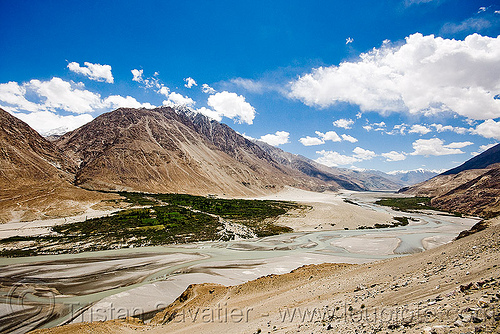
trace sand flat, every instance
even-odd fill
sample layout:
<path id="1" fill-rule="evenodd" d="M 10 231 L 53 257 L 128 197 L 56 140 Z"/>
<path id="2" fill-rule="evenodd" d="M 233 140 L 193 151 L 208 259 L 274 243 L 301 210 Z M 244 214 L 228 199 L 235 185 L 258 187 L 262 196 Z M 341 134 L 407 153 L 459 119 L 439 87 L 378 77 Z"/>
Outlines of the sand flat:
<path id="1" fill-rule="evenodd" d="M 401 242 L 400 238 L 390 237 L 378 237 L 368 236 L 364 236 L 348 237 L 341 238 L 331 242 L 332 246 L 340 247 L 345 249 L 351 253 L 366 254 L 394 254 L 394 252 Z"/>
<path id="2" fill-rule="evenodd" d="M 282 191 L 268 196 L 260 197 L 257 199 L 292 201 L 312 207 L 311 209 L 299 210 L 280 217 L 274 222 L 277 224 L 290 227 L 297 231 L 339 230 L 348 229 L 355 229 L 360 226 L 373 226 L 378 223 L 385 223 L 391 221 L 393 216 L 389 212 L 376 211 L 370 208 L 351 204 L 343 200 L 353 192 L 329 192 L 319 193 L 288 187 Z M 378 193 L 370 196 L 380 196 L 384 195 L 391 196 L 391 193 Z"/>

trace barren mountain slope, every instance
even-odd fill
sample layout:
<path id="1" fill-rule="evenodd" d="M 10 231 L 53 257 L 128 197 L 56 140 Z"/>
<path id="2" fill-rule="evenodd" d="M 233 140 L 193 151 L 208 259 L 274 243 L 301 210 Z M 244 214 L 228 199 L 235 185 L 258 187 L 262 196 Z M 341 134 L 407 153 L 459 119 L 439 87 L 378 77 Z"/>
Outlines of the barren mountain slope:
<path id="1" fill-rule="evenodd" d="M 449 170 L 441 174 L 444 175 L 448 175 L 457 174 L 465 170 L 482 169 L 487 168 L 491 165 L 495 164 L 500 163 L 500 144 L 497 144 L 484 152 L 470 159 L 461 165 L 455 168 Z"/>
<path id="2" fill-rule="evenodd" d="M 261 194 L 285 185 L 292 185 L 302 187 L 317 187 L 316 180 L 289 169 L 280 167 L 269 155 L 225 125 L 210 120 L 204 116 L 178 111 L 168 107 L 164 107 L 151 110 L 122 108 L 100 116 L 91 122 L 72 132 L 66 134 L 56 141 L 56 145 L 80 164 L 76 177 L 76 184 L 89 189 L 112 190 L 130 190 L 150 192 L 172 192 L 198 194 L 252 195 Z"/>
<path id="3" fill-rule="evenodd" d="M 40 181 L 54 181 L 71 180 L 71 173 L 76 170 L 75 166 L 66 159 L 61 151 L 50 142 L 45 139 L 25 123 L 0 108 L 0 185 L 1 189 L 7 189 L 24 185 L 39 184 Z"/>
<path id="4" fill-rule="evenodd" d="M 0 108 L 0 222 L 37 219 L 49 216 L 57 216 L 81 212 L 85 207 L 111 196 L 100 194 L 96 194 L 74 187 L 71 183 L 74 177 L 71 173 L 76 171 L 76 166 L 56 147 L 23 122 Z"/>
<path id="5" fill-rule="evenodd" d="M 433 197 L 432 204 L 443 209 L 487 217 L 491 217 L 500 214 L 500 164 L 496 162 L 500 161 L 500 143 L 479 155 L 469 160 L 460 166 L 445 172 L 425 182 L 409 187 L 401 189 L 400 192 L 412 195 Z"/>
<path id="6" fill-rule="evenodd" d="M 443 195 L 464 184 L 480 176 L 487 171 L 484 169 L 477 169 L 475 170 L 471 170 L 460 172 L 459 174 L 447 175 L 439 175 L 429 180 L 409 187 L 402 188 L 400 192 L 411 195 L 434 197 Z"/>
<path id="7" fill-rule="evenodd" d="M 452 190 L 433 199 L 432 204 L 436 206 L 447 210 L 460 212 L 487 217 L 493 217 L 500 214 L 500 165 L 499 167 L 488 169 L 482 174 L 471 180 L 460 185 Z M 462 173 L 468 173 L 473 175 L 473 170 L 461 172 Z"/>

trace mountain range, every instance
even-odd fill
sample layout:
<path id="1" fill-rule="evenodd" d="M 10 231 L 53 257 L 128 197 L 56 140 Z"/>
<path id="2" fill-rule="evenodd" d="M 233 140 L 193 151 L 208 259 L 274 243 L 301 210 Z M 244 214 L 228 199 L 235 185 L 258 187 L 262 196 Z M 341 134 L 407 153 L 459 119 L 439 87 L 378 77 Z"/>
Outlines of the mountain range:
<path id="1" fill-rule="evenodd" d="M 111 191 L 133 191 L 159 193 L 181 193 L 235 197 L 257 196 L 278 191 L 286 186 L 318 191 L 346 189 L 359 191 L 372 190 L 394 190 L 435 176 L 434 172 L 420 170 L 388 174 L 377 171 L 360 171 L 325 166 L 305 157 L 289 153 L 260 141 L 249 140 L 226 125 L 183 107 L 162 107 L 153 109 L 122 108 L 101 115 L 85 125 L 63 135 L 44 138 L 26 124 L 0 108 L 0 153 L 1 221 L 24 220 L 80 212 L 104 199 L 119 198 Z M 434 202 L 444 206 L 456 205 L 448 193 L 463 184 L 458 181 L 470 182 L 481 176 L 483 183 L 488 174 L 495 180 L 495 169 L 488 166 L 488 162 L 498 162 L 491 157 L 498 157 L 498 147 L 494 147 L 459 167 L 464 169 L 455 174 L 448 171 L 423 183 L 403 189 L 404 193 L 435 196 Z"/>
<path id="2" fill-rule="evenodd" d="M 105 193 L 111 191 L 124 191 L 184 193 L 203 195 L 215 194 L 221 196 L 256 196 L 281 190 L 285 185 L 316 191 L 345 189 L 362 190 L 397 189 L 400 185 L 377 176 L 326 167 L 306 158 L 292 155 L 279 149 L 255 143 L 243 137 L 228 126 L 185 108 L 162 107 L 154 109 L 140 109 L 122 108 L 101 115 L 85 125 L 62 136 L 52 136 L 48 141 L 25 123 L 0 108 L 0 172 L 0 222 L 27 220 L 80 213 L 105 199 L 119 198 L 114 194 Z M 296 161 L 285 164 L 286 159 Z"/>
<path id="3" fill-rule="evenodd" d="M 322 166 L 304 157 L 296 156 L 261 142 L 254 142 L 246 139 L 228 126 L 188 109 L 163 107 L 154 109 L 135 109 L 123 108 L 101 115 L 91 122 L 57 139 L 53 142 L 76 166 L 75 184 L 83 188 L 97 190 L 189 193 L 202 195 L 213 194 L 229 196 L 251 196 L 264 194 L 289 186 L 312 190 L 336 190 L 342 188 L 356 190 L 398 189 L 401 185 L 378 176 Z"/>
<path id="4" fill-rule="evenodd" d="M 420 169 L 413 170 L 400 170 L 388 172 L 386 173 L 381 171 L 373 170 L 365 170 L 365 172 L 373 174 L 380 176 L 397 184 L 401 186 L 400 187 L 413 185 L 430 179 L 433 177 L 438 175 L 439 173 L 435 171 Z"/>
<path id="5" fill-rule="evenodd" d="M 404 183 L 389 179 L 385 173 L 371 170 L 362 172 L 345 168 L 334 168 L 323 165 L 303 156 L 290 153 L 268 144 L 262 141 L 256 140 L 254 142 L 272 157 L 276 161 L 282 165 L 301 172 L 309 176 L 323 181 L 330 184 L 335 184 L 339 188 L 350 190 L 361 191 L 369 190 L 374 191 L 399 189 Z"/>

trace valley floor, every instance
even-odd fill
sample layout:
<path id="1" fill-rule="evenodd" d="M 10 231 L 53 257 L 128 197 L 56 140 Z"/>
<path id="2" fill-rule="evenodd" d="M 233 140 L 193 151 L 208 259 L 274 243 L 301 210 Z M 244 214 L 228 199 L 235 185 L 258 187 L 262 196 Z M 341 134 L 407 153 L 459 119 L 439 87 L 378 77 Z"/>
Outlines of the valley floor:
<path id="1" fill-rule="evenodd" d="M 240 285 L 227 287 L 211 284 L 194 285 L 190 287 L 172 304 L 154 318 L 151 324 L 145 325 L 131 319 L 85 324 L 75 324 L 63 327 L 36 331 L 32 333 L 227 333 L 446 333 L 496 333 L 500 331 L 500 262 L 500 218 L 489 221 L 490 227 L 485 230 L 431 250 L 405 257 L 358 265 L 328 264 L 305 266 L 285 275 L 270 275 Z"/>

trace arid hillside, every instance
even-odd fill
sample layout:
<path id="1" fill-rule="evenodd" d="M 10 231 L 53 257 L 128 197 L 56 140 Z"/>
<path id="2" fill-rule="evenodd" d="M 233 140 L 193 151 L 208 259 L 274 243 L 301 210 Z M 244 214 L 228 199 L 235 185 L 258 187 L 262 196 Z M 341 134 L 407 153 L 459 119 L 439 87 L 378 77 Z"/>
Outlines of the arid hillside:
<path id="1" fill-rule="evenodd" d="M 466 162 L 461 166 L 445 172 L 425 182 L 399 190 L 404 194 L 433 197 L 432 204 L 442 209 L 487 217 L 493 217 L 500 214 L 500 165 L 498 162 L 500 159 L 500 143 Z"/>
<path id="2" fill-rule="evenodd" d="M 317 185 L 315 180 L 292 170 L 282 167 L 256 145 L 239 135 L 227 126 L 208 119 L 201 115 L 193 115 L 167 107 L 149 110 L 123 108 L 102 115 L 80 128 L 61 137 L 55 143 L 65 154 L 73 159 L 79 166 L 74 183 L 87 189 L 185 193 L 202 195 L 213 194 L 232 196 L 263 194 L 285 185 L 292 185 L 300 187 L 313 187 Z"/>
<path id="3" fill-rule="evenodd" d="M 202 195 L 214 194 L 229 196 L 251 196 L 277 191 L 286 185 L 311 190 L 335 190 L 343 188 L 356 190 L 397 189 L 397 184 L 378 176 L 371 176 L 329 168 L 304 158 L 290 164 L 275 152 L 292 155 L 281 150 L 253 142 L 243 137 L 228 126 L 185 108 L 162 107 L 154 109 L 140 109 L 122 108 L 102 115 L 84 126 L 57 139 L 54 143 L 78 165 L 75 184 L 88 189 L 186 193 Z"/>
<path id="4" fill-rule="evenodd" d="M 399 185 L 378 175 L 326 167 L 306 158 L 294 155 L 262 143 L 258 144 L 245 138 L 226 125 L 183 107 L 162 107 L 153 109 L 122 108 L 101 115 L 89 123 L 60 137 L 44 138 L 26 124 L 5 111 L 1 112 L 2 129 L 0 135 L 2 146 L 0 157 L 1 174 L 0 181 L 3 211 L 1 221 L 26 220 L 78 213 L 90 203 L 103 199 L 119 197 L 95 191 L 133 191 L 157 193 L 177 193 L 231 197 L 257 196 L 276 192 L 287 186 L 316 191 L 345 189 L 364 190 L 398 189 Z"/>
<path id="5" fill-rule="evenodd" d="M 58 181 L 72 181 L 72 175 L 76 170 L 76 166 L 70 162 L 58 148 L 41 136 L 34 130 L 25 123 L 0 108 L 0 188 L 7 189 L 14 187 L 33 185 L 41 182 Z"/>
<path id="6" fill-rule="evenodd" d="M 117 197 L 115 196 L 91 192 L 75 187 L 73 182 L 76 165 L 69 159 L 55 146 L 40 135 L 26 124 L 0 108 L 0 222 L 37 219 L 47 217 L 62 216 L 81 212 L 87 207 L 104 199 Z"/>

